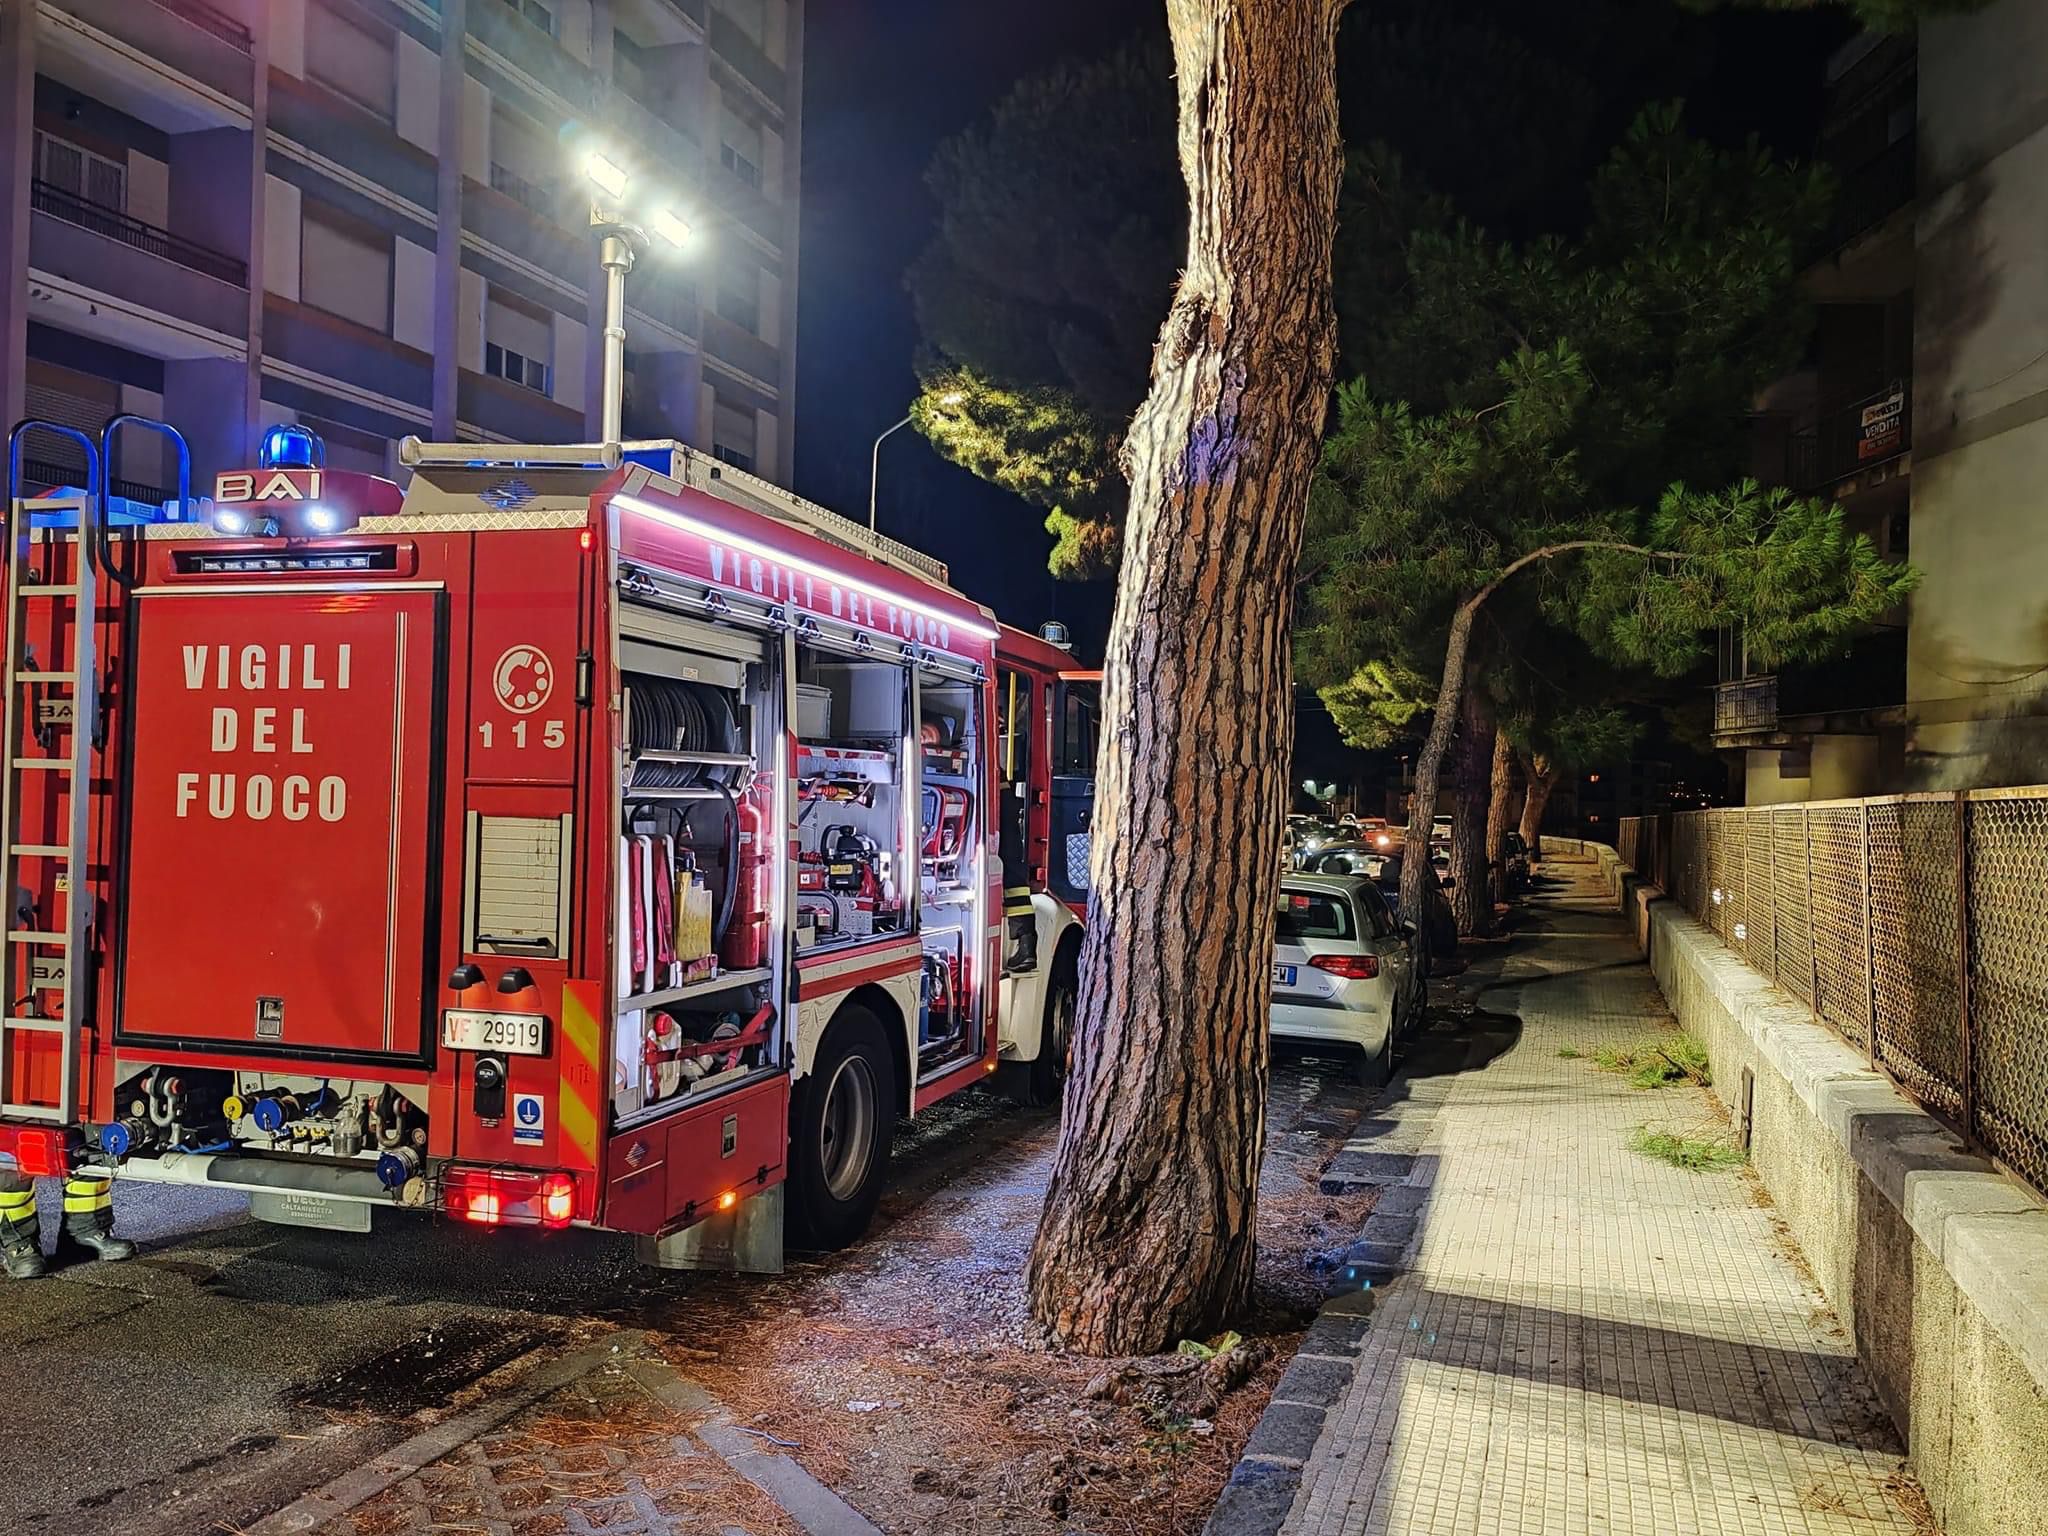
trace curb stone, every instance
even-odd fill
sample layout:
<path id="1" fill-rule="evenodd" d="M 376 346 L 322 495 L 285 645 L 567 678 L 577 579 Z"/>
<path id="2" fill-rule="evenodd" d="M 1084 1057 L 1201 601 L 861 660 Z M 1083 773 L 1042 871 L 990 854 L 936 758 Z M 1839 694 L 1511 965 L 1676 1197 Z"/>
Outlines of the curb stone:
<path id="1" fill-rule="evenodd" d="M 1305 1463 L 1320 1439 L 1328 1412 L 1350 1387 L 1375 1305 L 1375 1293 L 1402 1272 L 1434 1179 L 1435 1161 L 1424 1153 L 1442 1095 L 1417 1096 L 1410 1080 L 1398 1074 L 1387 1093 L 1401 1087 L 1404 1097 L 1373 1107 L 1318 1181 L 1322 1194 L 1339 1194 L 1373 1187 L 1383 1193 L 1346 1253 L 1330 1294 L 1275 1389 L 1203 1529 L 1203 1536 L 1276 1536 L 1293 1508 Z"/>

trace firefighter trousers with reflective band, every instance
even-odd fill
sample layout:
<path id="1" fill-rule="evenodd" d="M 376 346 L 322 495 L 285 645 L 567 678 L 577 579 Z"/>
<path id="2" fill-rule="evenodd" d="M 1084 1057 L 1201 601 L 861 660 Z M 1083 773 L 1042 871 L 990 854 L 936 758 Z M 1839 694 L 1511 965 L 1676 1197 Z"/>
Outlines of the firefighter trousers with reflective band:
<path id="1" fill-rule="evenodd" d="M 1005 887 L 1004 906 L 1009 944 L 1007 969 L 1012 972 L 1028 972 L 1036 968 L 1036 928 L 1029 885 L 1013 885 Z"/>
<path id="2" fill-rule="evenodd" d="M 37 1208 L 33 1180 L 10 1170 L 0 1170 L 0 1226 L 6 1229 L 5 1235 L 11 1237 L 24 1234 L 32 1245 L 39 1240 Z"/>
<path id="3" fill-rule="evenodd" d="M 110 1180 L 98 1178 L 67 1178 L 64 1185 L 63 1209 L 66 1229 L 75 1232 L 88 1229 L 100 1232 L 110 1232 L 112 1227 L 112 1185 Z"/>

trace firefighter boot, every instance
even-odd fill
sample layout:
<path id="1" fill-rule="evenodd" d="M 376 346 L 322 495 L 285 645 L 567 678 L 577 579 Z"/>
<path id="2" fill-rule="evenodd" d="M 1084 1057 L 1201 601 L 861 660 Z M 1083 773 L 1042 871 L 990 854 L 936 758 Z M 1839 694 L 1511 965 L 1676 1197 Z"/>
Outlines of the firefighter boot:
<path id="1" fill-rule="evenodd" d="M 114 1262 L 132 1258 L 137 1251 L 134 1242 L 113 1236 L 111 1181 L 103 1178 L 68 1178 L 65 1183 L 63 1224 L 60 1230 L 60 1249 L 83 1249 L 99 1262 Z"/>
<path id="2" fill-rule="evenodd" d="M 0 1175 L 0 1258 L 10 1279 L 31 1279 L 43 1275 L 46 1267 L 39 1240 L 39 1224 L 32 1181 L 18 1176 Z"/>
<path id="3" fill-rule="evenodd" d="M 1037 969 L 1037 941 L 1035 918 L 1031 903 L 1031 893 L 1028 886 L 1008 887 L 1005 892 L 1005 911 L 1009 950 L 1005 971 L 1011 974 L 1022 974 Z"/>

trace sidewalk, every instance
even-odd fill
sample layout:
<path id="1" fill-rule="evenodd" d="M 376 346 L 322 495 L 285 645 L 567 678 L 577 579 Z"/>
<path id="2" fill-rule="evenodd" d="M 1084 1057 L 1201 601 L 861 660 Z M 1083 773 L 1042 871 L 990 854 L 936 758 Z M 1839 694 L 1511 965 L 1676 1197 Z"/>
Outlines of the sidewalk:
<path id="1" fill-rule="evenodd" d="M 1307 1536 L 1679 1536 L 1767 1532 L 1795 1536 L 1933 1532 L 1893 1431 L 1825 1303 L 1774 1231 L 1775 1220 L 1746 1171 L 1690 1173 L 1629 1150 L 1635 1126 L 1708 1137 L 1723 1129 L 1702 1090 L 1688 1084 L 1643 1091 L 1585 1059 L 1595 1048 L 1670 1029 L 1669 1015 L 1647 969 L 1582 865 L 1550 861 L 1528 923 L 1503 956 L 1480 961 L 1459 988 L 1481 1011 L 1467 1034 L 1469 1058 L 1490 1061 L 1452 1076 L 1397 1078 L 1380 1119 L 1331 1166 L 1333 1176 L 1389 1185 L 1356 1257 L 1374 1286 L 1369 1321 L 1326 1313 L 1275 1398 L 1209 1531 Z"/>

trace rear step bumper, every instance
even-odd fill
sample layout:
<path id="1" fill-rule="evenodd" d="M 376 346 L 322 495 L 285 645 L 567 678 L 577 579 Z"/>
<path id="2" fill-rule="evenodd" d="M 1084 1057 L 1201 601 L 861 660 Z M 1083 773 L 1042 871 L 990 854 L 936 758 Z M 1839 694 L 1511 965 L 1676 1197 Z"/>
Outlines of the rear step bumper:
<path id="1" fill-rule="evenodd" d="M 148 1183 L 190 1185 L 248 1192 L 295 1192 L 369 1204 L 398 1205 L 391 1191 L 382 1185 L 373 1167 L 337 1168 L 241 1156 L 169 1152 L 156 1157 L 133 1158 L 112 1173 L 117 1179 Z M 92 1177 L 96 1169 L 80 1166 L 75 1176 Z"/>

